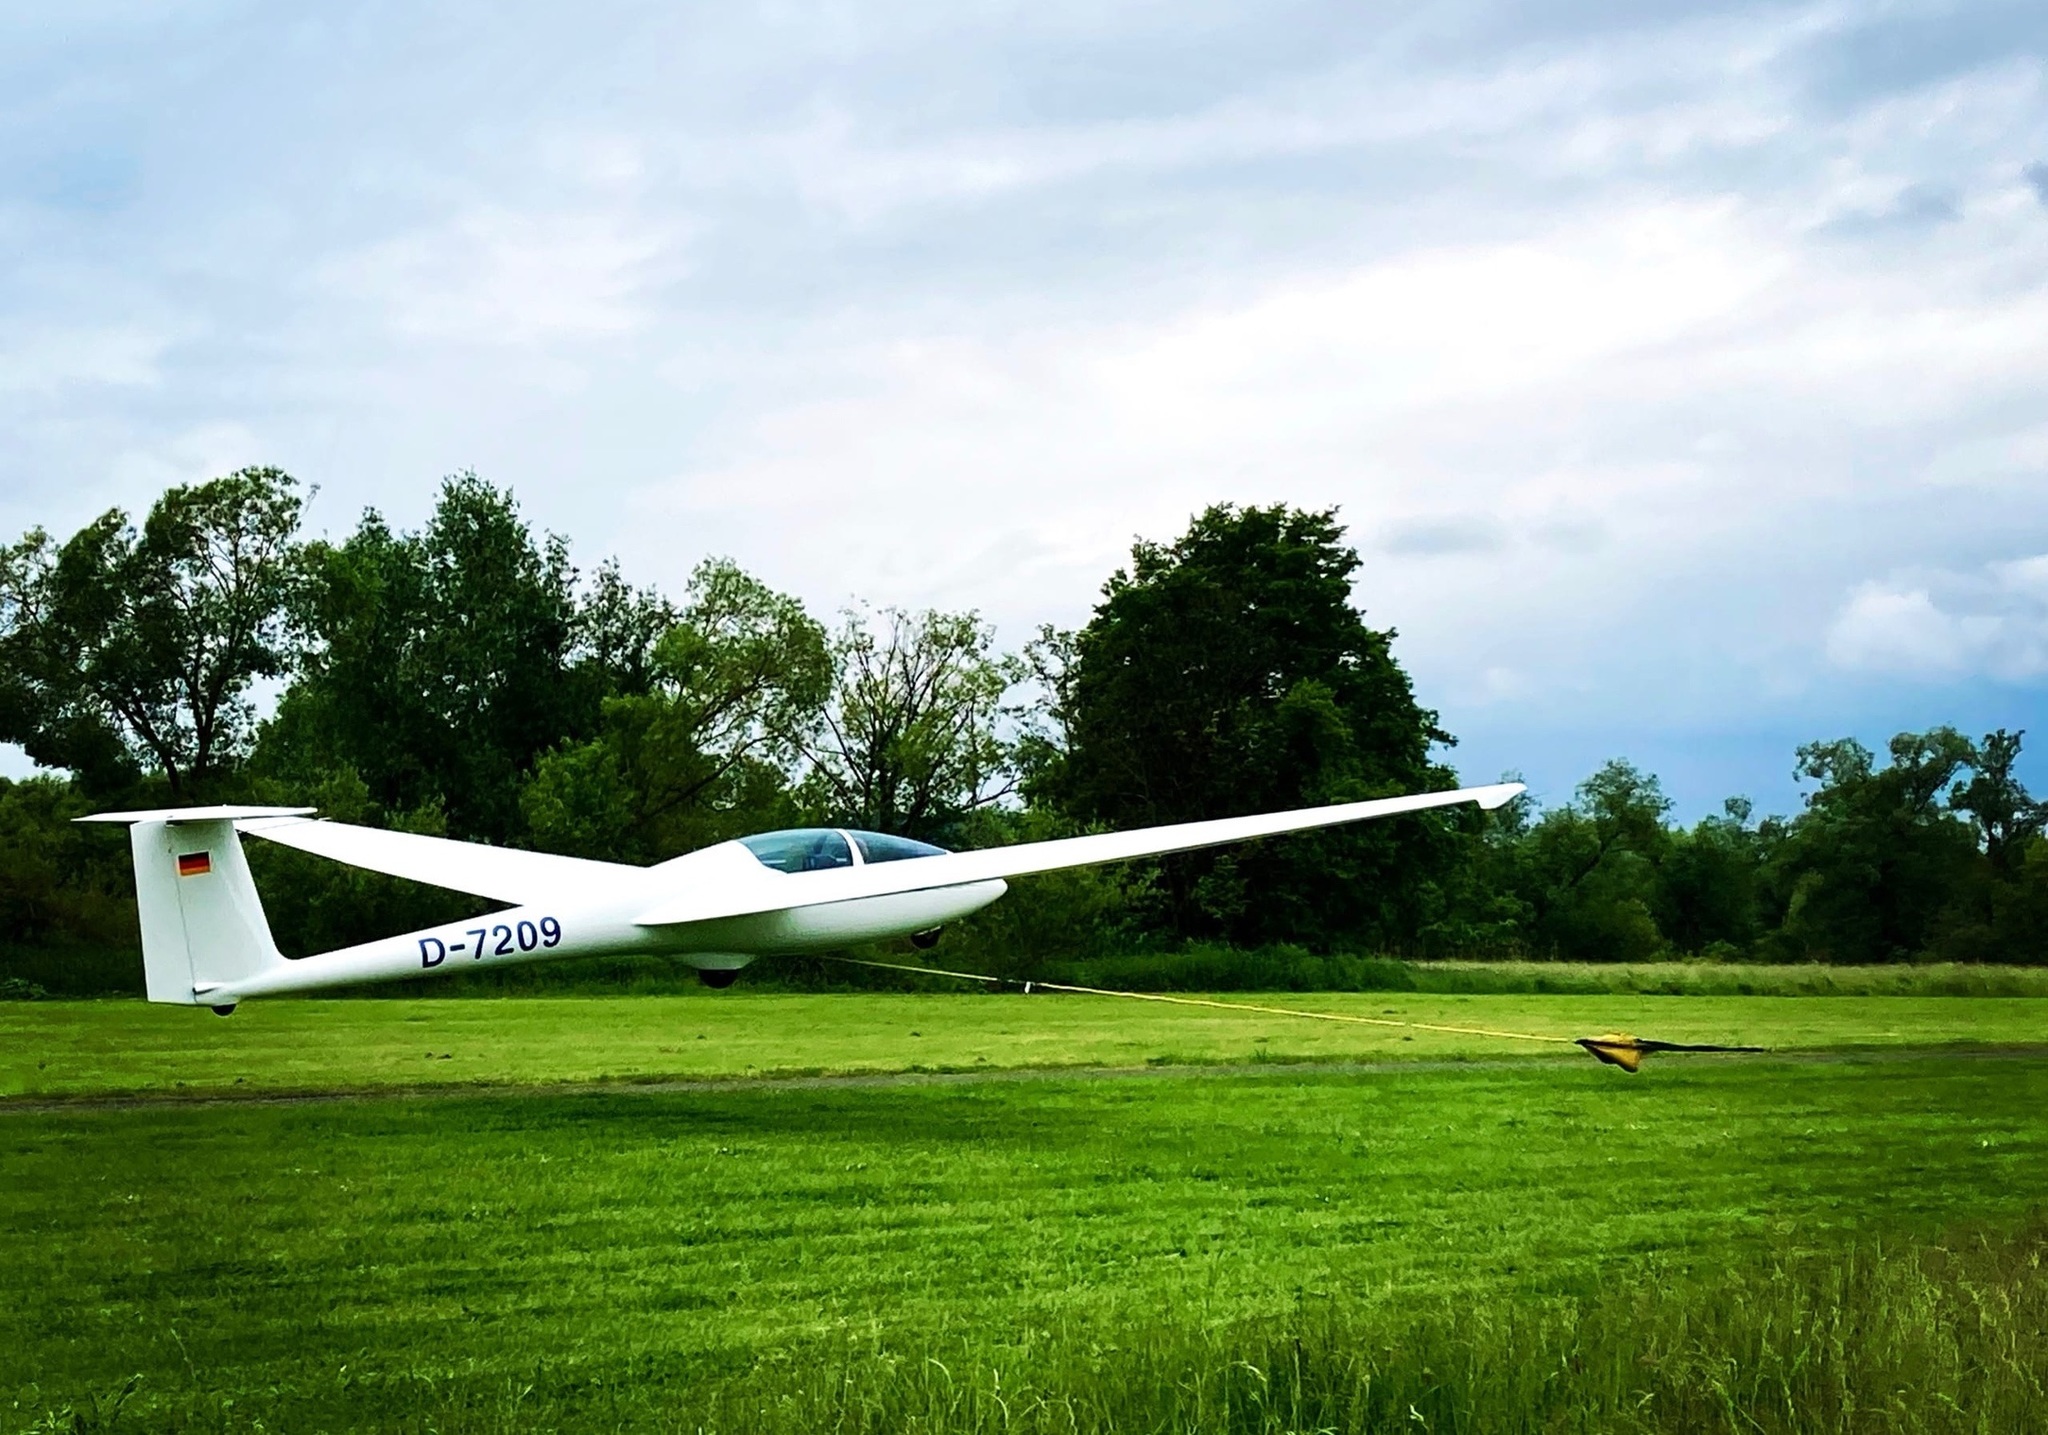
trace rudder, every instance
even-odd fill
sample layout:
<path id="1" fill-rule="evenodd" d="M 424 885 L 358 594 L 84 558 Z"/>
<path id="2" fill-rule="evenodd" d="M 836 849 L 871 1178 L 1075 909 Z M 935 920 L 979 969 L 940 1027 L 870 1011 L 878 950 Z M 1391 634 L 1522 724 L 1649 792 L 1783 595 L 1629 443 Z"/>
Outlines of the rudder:
<path id="1" fill-rule="evenodd" d="M 237 820 L 306 815 L 314 809 L 226 806 L 96 814 L 75 820 L 90 823 L 120 823 L 129 825 L 144 957 L 147 995 L 150 1001 L 233 1010 L 235 998 L 217 999 L 210 995 L 284 961 L 276 948 L 235 827 Z"/>
<path id="2" fill-rule="evenodd" d="M 232 820 L 137 821 L 130 829 L 144 956 L 147 993 L 150 1001 L 211 1006 L 208 993 L 250 976 L 283 959 L 277 951 Z"/>

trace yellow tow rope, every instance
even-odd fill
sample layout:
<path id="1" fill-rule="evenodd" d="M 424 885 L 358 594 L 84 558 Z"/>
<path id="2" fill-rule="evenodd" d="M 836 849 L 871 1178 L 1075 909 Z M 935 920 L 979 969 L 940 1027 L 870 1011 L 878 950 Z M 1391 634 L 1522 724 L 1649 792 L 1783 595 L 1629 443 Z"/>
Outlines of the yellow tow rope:
<path id="1" fill-rule="evenodd" d="M 1600 1061 L 1633 1073 L 1639 1070 L 1644 1056 L 1652 1052 L 1762 1052 L 1762 1047 L 1688 1044 L 1637 1038 L 1625 1032 L 1578 1038 L 1464 1026 L 1351 1015 L 1164 994 L 1115 990 L 1044 981 L 1018 979 L 837 956 L 828 960 L 878 969 L 1021 988 L 1024 995 L 1039 990 L 1119 998 L 1176 1005 L 1451 1034 L 1579 1046 Z"/>

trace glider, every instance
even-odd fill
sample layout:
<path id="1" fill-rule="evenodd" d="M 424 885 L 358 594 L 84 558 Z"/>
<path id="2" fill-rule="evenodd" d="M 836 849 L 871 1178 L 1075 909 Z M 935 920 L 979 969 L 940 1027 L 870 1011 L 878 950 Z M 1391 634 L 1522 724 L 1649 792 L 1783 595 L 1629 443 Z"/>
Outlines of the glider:
<path id="1" fill-rule="evenodd" d="M 528 961 L 625 953 L 672 954 L 694 967 L 709 986 L 725 986 L 756 956 L 822 952 L 901 935 L 918 940 L 1003 896 L 1008 878 L 1159 855 L 1467 803 L 1496 809 L 1524 790 L 1519 782 L 958 852 L 883 834 L 823 828 L 772 832 L 716 845 L 646 868 L 314 820 L 312 808 L 224 806 L 98 814 L 79 821 L 128 824 L 135 872 L 148 997 L 153 1002 L 209 1007 L 226 1016 L 244 999 Z M 278 952 L 240 844 L 244 834 L 378 872 L 511 904 L 509 910 L 304 958 L 287 959 Z"/>

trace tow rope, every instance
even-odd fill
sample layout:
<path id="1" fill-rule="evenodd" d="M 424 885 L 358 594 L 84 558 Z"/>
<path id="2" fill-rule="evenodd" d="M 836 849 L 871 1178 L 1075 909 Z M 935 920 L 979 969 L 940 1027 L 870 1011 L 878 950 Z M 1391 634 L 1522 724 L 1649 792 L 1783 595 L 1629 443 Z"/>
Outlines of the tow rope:
<path id="1" fill-rule="evenodd" d="M 999 977 L 991 975 L 845 957 L 827 957 L 841 963 L 891 971 L 979 982 L 992 986 L 1016 988 L 1028 995 L 1034 991 L 1051 991 L 1343 1023 L 1554 1044 L 1577 1045 L 1602 1062 L 1632 1073 L 1639 1071 L 1644 1056 L 1653 1052 L 1759 1053 L 1766 1047 L 1678 1043 L 1639 1038 L 1625 1032 L 1578 1038 L 1466 1026 L 1351 1015 L 1173 995 L 1097 988 L 1064 983 Z"/>

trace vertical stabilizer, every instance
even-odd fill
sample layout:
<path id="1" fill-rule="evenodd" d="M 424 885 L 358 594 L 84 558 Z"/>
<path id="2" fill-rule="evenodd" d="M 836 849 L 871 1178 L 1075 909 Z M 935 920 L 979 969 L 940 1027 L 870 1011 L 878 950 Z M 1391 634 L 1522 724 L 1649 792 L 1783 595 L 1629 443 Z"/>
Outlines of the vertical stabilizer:
<path id="1" fill-rule="evenodd" d="M 174 813 L 139 815 L 130 828 L 148 996 L 152 1002 L 214 1006 L 207 993 L 253 975 L 283 960 L 276 948 L 231 817 L 217 817 L 200 811 L 189 817 Z"/>

